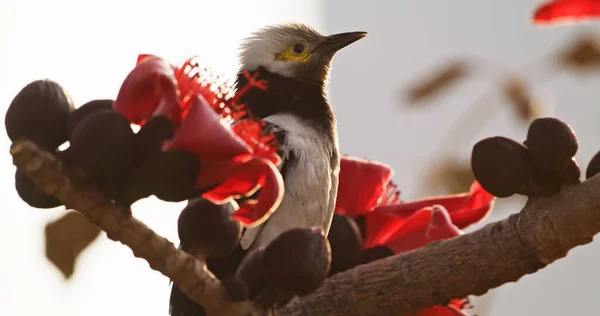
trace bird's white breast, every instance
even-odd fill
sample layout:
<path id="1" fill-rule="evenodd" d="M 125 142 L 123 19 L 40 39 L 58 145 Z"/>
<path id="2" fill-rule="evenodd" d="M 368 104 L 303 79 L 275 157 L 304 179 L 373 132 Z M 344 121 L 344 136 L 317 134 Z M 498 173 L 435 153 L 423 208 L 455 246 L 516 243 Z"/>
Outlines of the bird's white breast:
<path id="1" fill-rule="evenodd" d="M 321 134 L 318 130 L 303 122 L 297 116 L 286 114 L 277 114 L 265 118 L 264 120 L 286 131 L 286 138 L 284 142 L 282 160 L 290 159 L 290 152 L 293 152 L 294 162 L 289 166 L 284 179 L 285 183 L 285 191 L 283 199 L 279 207 L 263 225 L 262 230 L 258 227 L 247 230 L 242 242 L 242 247 L 246 248 L 256 238 L 252 248 L 266 245 L 280 234 L 289 229 L 299 227 L 320 226 L 328 233 L 334 208 L 335 198 L 332 194 L 332 182 L 337 186 L 337 179 L 339 169 L 333 170 L 331 162 L 334 149 L 337 144 L 333 144 L 329 137 Z"/>

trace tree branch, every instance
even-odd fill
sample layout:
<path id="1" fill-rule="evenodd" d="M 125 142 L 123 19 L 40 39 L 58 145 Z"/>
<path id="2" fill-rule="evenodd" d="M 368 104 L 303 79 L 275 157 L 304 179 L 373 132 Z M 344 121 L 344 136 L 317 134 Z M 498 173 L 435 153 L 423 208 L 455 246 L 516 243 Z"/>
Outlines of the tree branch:
<path id="1" fill-rule="evenodd" d="M 307 297 L 294 301 L 279 311 L 284 315 L 396 315 L 415 313 L 428 306 L 448 304 L 450 299 L 482 294 L 505 283 L 514 282 L 526 275 L 536 272 L 551 263 L 566 256 L 570 249 L 591 242 L 600 229 L 600 176 L 596 176 L 576 186 L 564 187 L 560 193 L 550 198 L 529 200 L 520 213 L 510 215 L 507 219 L 490 224 L 474 232 L 451 239 L 433 243 L 422 248 L 357 267 L 331 277 L 319 290 Z"/>
<path id="2" fill-rule="evenodd" d="M 489 224 L 477 231 L 448 240 L 436 242 L 419 249 L 356 267 L 328 278 L 321 288 L 311 295 L 296 299 L 277 311 L 281 315 L 398 315 L 417 312 L 423 308 L 435 305 L 446 305 L 450 299 L 482 294 L 505 283 L 514 282 L 567 255 L 569 249 L 589 243 L 600 230 L 600 176 L 596 176 L 578 185 L 566 187 L 558 194 L 550 198 L 530 200 L 521 212 L 501 221 Z M 268 314 L 249 302 L 235 303 L 228 299 L 224 288 L 205 267 L 201 262 L 174 247 L 169 241 L 157 235 L 149 228 L 132 217 L 128 210 L 116 206 L 101 195 L 95 188 L 76 185 L 67 175 L 61 163 L 50 154 L 42 151 L 29 141 L 18 141 L 11 146 L 14 164 L 48 194 L 56 195 L 66 206 L 82 213 L 106 232 L 108 237 L 129 246 L 135 255 L 148 261 L 151 267 L 173 280 L 186 294 L 205 307 L 211 315 L 264 315 Z"/>
<path id="3" fill-rule="evenodd" d="M 120 242 L 132 249 L 134 255 L 147 261 L 151 268 L 170 278 L 183 292 L 205 308 L 210 315 L 267 315 L 267 312 L 248 302 L 234 303 L 229 300 L 226 294 L 226 290 L 219 281 L 206 269 L 206 265 L 190 255 L 178 249 L 168 240 L 158 235 L 144 224 L 133 217 L 130 211 L 113 203 L 102 195 L 96 188 L 76 183 L 68 176 L 63 164 L 52 155 L 40 149 L 32 142 L 25 140 L 12 143 L 10 150 L 14 163 L 20 171 L 29 177 L 48 194 L 56 196 L 67 208 L 75 210 L 83 214 L 92 222 L 105 231 L 110 239 Z"/>

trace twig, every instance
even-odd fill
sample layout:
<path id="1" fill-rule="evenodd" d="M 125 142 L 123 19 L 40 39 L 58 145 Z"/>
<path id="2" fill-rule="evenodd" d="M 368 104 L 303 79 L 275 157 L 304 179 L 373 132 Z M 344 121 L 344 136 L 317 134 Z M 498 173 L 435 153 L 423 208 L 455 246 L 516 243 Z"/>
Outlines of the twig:
<path id="1" fill-rule="evenodd" d="M 41 188 L 48 194 L 56 196 L 67 208 L 76 210 L 84 215 L 92 222 L 105 231 L 110 239 L 118 241 L 132 249 L 134 256 L 145 259 L 149 264 L 151 268 L 170 278 L 181 289 L 196 302 L 204 306 L 209 315 L 267 315 L 267 312 L 248 302 L 232 303 L 227 297 L 225 288 L 221 284 L 206 268 L 205 264 L 184 252 L 179 250 L 168 240 L 158 235 L 143 223 L 131 216 L 130 210 L 118 206 L 106 198 L 95 188 L 75 183 L 68 175 L 62 164 L 52 155 L 40 149 L 30 141 L 24 140 L 13 143 L 10 150 L 14 163 L 19 170 L 28 176 Z"/>

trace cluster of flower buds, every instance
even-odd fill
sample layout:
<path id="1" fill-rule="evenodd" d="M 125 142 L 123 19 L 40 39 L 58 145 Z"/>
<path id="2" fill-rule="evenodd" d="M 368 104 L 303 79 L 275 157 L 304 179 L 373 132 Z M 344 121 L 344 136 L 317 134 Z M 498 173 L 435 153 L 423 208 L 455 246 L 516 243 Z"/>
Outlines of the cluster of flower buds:
<path id="1" fill-rule="evenodd" d="M 315 291 L 327 278 L 331 262 L 331 253 L 329 243 L 321 228 L 297 228 L 286 231 L 265 247 L 254 250 L 246 255 L 234 274 L 224 278 L 226 285 L 231 296 L 240 300 L 249 299 L 265 307 L 271 307 L 282 306 L 295 297 L 307 295 Z"/>
<path id="2" fill-rule="evenodd" d="M 58 147 L 66 141 L 68 137 L 66 128 L 68 119 L 74 108 L 70 97 L 58 83 L 50 80 L 36 80 L 25 86 L 15 97 L 10 104 L 5 116 L 5 125 L 7 134 L 11 141 L 15 141 L 24 138 L 32 141 L 45 150 L 56 151 Z M 62 204 L 57 198 L 47 195 L 26 176 L 16 170 L 15 177 L 15 186 L 20 198 L 34 208 L 53 208 Z"/>
<path id="3" fill-rule="evenodd" d="M 6 114 L 5 124 L 9 138 L 13 141 L 25 138 L 54 153 L 67 167 L 73 179 L 82 184 L 95 185 L 106 197 L 126 208 L 138 200 L 153 195 L 164 201 L 177 202 L 201 196 L 219 205 L 233 198 L 244 197 L 260 190 L 257 198 L 239 204 L 232 217 L 244 225 L 257 224 L 267 219 L 280 203 L 283 193 L 283 181 L 276 167 L 280 163 L 274 136 L 264 130 L 264 124 L 247 116 L 243 104 L 238 104 L 239 98 L 251 88 L 266 89 L 266 83 L 248 74 L 248 83 L 234 94 L 225 86 L 216 84 L 192 58 L 179 67 L 173 66 L 162 59 L 151 55 L 140 55 L 137 64 L 124 80 L 115 100 L 93 100 L 75 109 L 70 98 L 60 85 L 50 80 L 35 80 L 20 91 L 11 104 Z M 33 207 L 48 208 L 62 205 L 57 199 L 46 195 L 25 176 L 16 172 L 15 184 L 21 198 Z M 68 141 L 69 147 L 62 151 L 57 148 Z M 138 132 L 134 133 L 133 125 L 139 126 Z"/>
<path id="4" fill-rule="evenodd" d="M 195 186 L 196 177 L 200 169 L 199 159 L 191 153 L 180 150 L 166 151 L 161 150 L 162 141 L 171 138 L 173 129 L 169 120 L 162 116 L 154 117 L 135 134 L 129 120 L 115 109 L 113 100 L 107 99 L 93 100 L 75 109 L 68 95 L 58 83 L 48 80 L 37 80 L 24 87 L 13 100 L 6 114 L 5 121 L 7 133 L 11 140 L 26 138 L 33 141 L 42 148 L 55 153 L 72 172 L 75 180 L 95 185 L 109 198 L 127 207 L 139 199 L 152 195 L 166 201 L 182 201 L 199 195 L 200 191 Z M 25 176 L 17 172 L 15 181 L 17 190 L 22 199 L 33 207 L 46 208 L 60 206 L 61 202 L 55 198 L 46 195 Z M 62 151 L 57 148 L 68 141 L 69 147 Z"/>
<path id="5" fill-rule="evenodd" d="M 568 124 L 558 119 L 549 117 L 534 120 L 529 127 L 526 139 L 522 144 L 509 138 L 499 136 L 487 138 L 478 142 L 473 148 L 471 159 L 472 170 L 477 181 L 489 192 L 498 197 L 507 197 L 517 194 L 548 197 L 558 193 L 565 184 L 579 184 L 581 173 L 577 162 L 574 157 L 578 149 L 578 142 L 575 134 Z"/>

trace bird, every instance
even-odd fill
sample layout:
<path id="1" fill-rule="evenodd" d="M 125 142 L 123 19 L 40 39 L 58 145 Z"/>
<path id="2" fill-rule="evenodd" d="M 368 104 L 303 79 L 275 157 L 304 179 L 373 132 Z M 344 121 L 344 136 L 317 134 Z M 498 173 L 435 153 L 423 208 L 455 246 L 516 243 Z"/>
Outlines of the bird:
<path id="1" fill-rule="evenodd" d="M 265 123 L 265 130 L 275 136 L 281 161 L 278 167 L 284 182 L 284 194 L 280 204 L 267 220 L 257 226 L 245 228 L 239 246 L 229 258 L 207 261 L 208 268 L 219 270 L 215 274 L 218 278 L 235 272 L 235 268 L 245 254 L 267 245 L 288 229 L 319 226 L 327 236 L 331 225 L 336 200 L 340 167 L 339 145 L 336 119 L 327 98 L 327 88 L 333 57 L 343 48 L 365 37 L 367 33 L 362 31 L 323 35 L 308 25 L 300 23 L 286 23 L 266 26 L 255 31 L 241 43 L 239 54 L 240 66 L 233 88 L 239 89 L 248 83 L 250 77 L 256 75 L 267 82 L 268 89 L 249 89 L 238 101 L 246 107 L 248 115 Z M 205 315 L 204 309 L 189 300 L 174 286 L 171 293 L 170 308 L 171 316 L 196 316 Z"/>
<path id="2" fill-rule="evenodd" d="M 340 158 L 336 119 L 328 102 L 326 90 L 333 57 L 339 50 L 364 37 L 367 32 L 348 32 L 325 36 L 306 24 L 295 23 L 268 26 L 257 31 L 243 42 L 240 53 L 241 68 L 236 81 L 237 89 L 247 83 L 245 72 L 258 75 L 268 83 L 267 90 L 254 89 L 247 92 L 239 101 L 247 107 L 250 115 L 264 121 L 268 132 L 275 134 L 281 159 L 279 169 L 284 181 L 284 196 L 277 210 L 261 225 L 245 229 L 240 243 L 242 248 L 247 251 L 266 246 L 283 232 L 293 228 L 318 226 L 327 234 L 331 225 L 337 193 Z"/>

